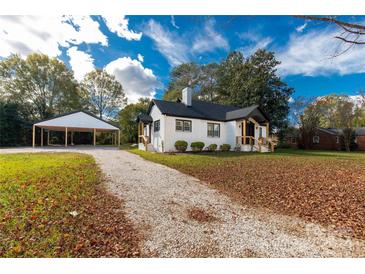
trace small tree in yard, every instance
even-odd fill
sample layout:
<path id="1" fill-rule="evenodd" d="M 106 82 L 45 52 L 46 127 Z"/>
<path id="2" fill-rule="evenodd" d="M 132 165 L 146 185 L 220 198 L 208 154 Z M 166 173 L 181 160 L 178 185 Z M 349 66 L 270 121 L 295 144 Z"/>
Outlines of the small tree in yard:
<path id="1" fill-rule="evenodd" d="M 356 126 L 356 122 L 362 113 L 361 108 L 364 106 L 359 107 L 354 105 L 353 101 L 346 95 L 337 95 L 335 94 L 319 98 L 308 106 L 301 118 L 301 130 L 304 148 L 309 148 L 309 142 L 313 136 L 314 131 L 316 127 L 335 127 L 343 130 L 343 134 L 344 146 L 347 151 L 350 151 L 354 135 L 353 134 L 353 127 Z"/>
<path id="2" fill-rule="evenodd" d="M 87 74 L 82 82 L 82 86 L 85 92 L 86 103 L 89 107 L 91 111 L 95 113 L 101 118 L 104 116 L 109 116 L 107 117 L 116 116 L 119 111 L 126 103 L 127 100 L 123 91 L 122 85 L 116 80 L 114 76 L 109 74 L 104 70 L 97 69 Z"/>
<path id="3" fill-rule="evenodd" d="M 148 107 L 150 102 L 150 98 L 140 98 L 137 103 L 129 104 L 119 112 L 119 123 L 122 134 L 122 140 L 125 142 L 137 142 L 138 138 L 138 123 L 136 122 L 138 115 L 147 113 Z"/>
<path id="4" fill-rule="evenodd" d="M 335 118 L 336 122 L 336 126 L 343 129 L 343 133 L 344 143 L 346 151 L 350 151 L 352 141 L 353 137 L 353 122 L 355 118 L 355 114 L 353 110 L 354 106 L 354 104 L 346 99 L 343 99 L 338 101 L 336 113 Z"/>
<path id="5" fill-rule="evenodd" d="M 304 149 L 308 149 L 310 146 L 310 141 L 314 135 L 315 129 L 319 126 L 320 122 L 320 112 L 318 108 L 314 105 L 312 104 L 305 110 L 304 114 L 300 117 L 300 121 L 301 127 L 300 126 L 301 136 L 301 141 Z"/>

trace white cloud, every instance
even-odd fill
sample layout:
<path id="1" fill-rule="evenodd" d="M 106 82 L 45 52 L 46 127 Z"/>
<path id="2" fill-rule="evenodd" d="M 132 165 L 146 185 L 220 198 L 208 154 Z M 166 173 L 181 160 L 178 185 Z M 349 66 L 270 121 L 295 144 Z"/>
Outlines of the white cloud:
<path id="1" fill-rule="evenodd" d="M 144 68 L 140 61 L 133 59 L 129 57 L 123 57 L 115 60 L 109 63 L 105 68 L 107 72 L 113 74 L 116 78 L 122 85 L 128 99 L 128 102 L 131 103 L 136 102 L 139 98 L 143 97 L 147 97 L 151 98 L 154 97 L 157 88 L 161 88 L 162 84 L 158 81 L 152 70 L 148 68 Z"/>
<path id="2" fill-rule="evenodd" d="M 227 50 L 229 49 L 229 45 L 226 39 L 219 33 L 214 29 L 215 25 L 215 20 L 211 19 L 210 19 L 205 22 L 203 33 L 198 34 L 195 38 L 193 43 L 192 50 L 195 53 L 211 52 L 216 50 L 217 49 L 222 49 Z"/>
<path id="3" fill-rule="evenodd" d="M 327 29 L 313 30 L 303 34 L 292 34 L 289 39 L 287 45 L 277 51 L 277 57 L 282 63 L 279 67 L 279 71 L 283 76 L 288 75 L 301 75 L 312 76 L 336 74 L 343 75 L 355 73 L 365 73 L 365 52 L 363 47 L 359 46 L 355 46 L 345 53 L 335 57 L 333 56 L 337 53 L 343 52 L 349 45 L 345 44 L 333 37 L 339 34 L 337 29 L 331 28 L 325 28 Z"/>
<path id="4" fill-rule="evenodd" d="M 128 26 L 129 22 L 129 19 L 128 19 L 123 16 L 102 16 L 107 26 L 110 31 L 115 33 L 120 37 L 130 41 L 135 40 L 139 41 L 142 37 L 142 33 L 140 32 L 136 32 L 132 30 L 130 30 Z"/>
<path id="5" fill-rule="evenodd" d="M 307 27 L 307 23 L 304 23 L 304 24 L 297 27 L 296 30 L 298 32 L 303 32 L 306 27 Z"/>
<path id="6" fill-rule="evenodd" d="M 67 54 L 70 58 L 69 62 L 73 71 L 74 71 L 75 78 L 79 81 L 81 81 L 85 75 L 89 72 L 91 72 L 94 68 L 93 62 L 94 60 L 91 55 L 79 50 L 78 50 L 76 46 L 75 46 L 73 47 L 72 47 L 67 50 Z"/>
<path id="7" fill-rule="evenodd" d="M 188 61 L 189 60 L 188 56 L 189 48 L 186 42 L 182 39 L 175 33 L 168 30 L 164 28 L 157 22 L 152 19 L 148 21 L 148 22 L 145 28 L 144 33 L 154 41 L 157 49 L 160 53 L 166 57 L 170 65 L 175 66 Z"/>
<path id="8" fill-rule="evenodd" d="M 268 47 L 273 41 L 273 38 L 268 36 L 269 37 L 263 37 L 259 34 L 256 32 L 246 32 L 238 34 L 239 38 L 245 42 L 246 42 L 246 45 L 238 49 L 244 54 L 245 58 L 246 57 L 251 55 L 257 51 L 259 49 L 264 49 Z"/>
<path id="9" fill-rule="evenodd" d="M 157 22 L 152 19 L 145 25 L 144 33 L 154 41 L 156 48 L 161 54 L 165 56 L 171 66 L 176 66 L 182 63 L 187 62 L 195 55 L 205 52 L 211 52 L 220 49 L 228 50 L 229 46 L 228 41 L 219 33 L 214 28 L 216 22 L 212 19 L 207 20 L 204 24 L 204 29 L 190 33 L 185 33 L 181 36 L 174 32 L 163 27 Z"/>
<path id="10" fill-rule="evenodd" d="M 77 45 L 83 43 L 91 43 L 100 44 L 104 46 L 108 45 L 107 37 L 99 30 L 99 23 L 95 21 L 89 16 L 55 16 L 51 17 L 41 16 L 0 16 L 0 56 L 5 57 L 13 53 L 17 53 L 24 56 L 32 52 L 40 52 L 52 56 L 59 56 L 61 53 L 60 47 L 68 47 L 72 45 Z"/>
<path id="11" fill-rule="evenodd" d="M 177 29 L 181 28 L 177 25 L 176 24 L 175 18 L 172 14 L 171 18 L 170 23 L 171 21 L 172 26 Z"/>
<path id="12" fill-rule="evenodd" d="M 137 59 L 141 62 L 145 61 L 144 60 L 144 57 L 139 53 L 138 52 Z"/>

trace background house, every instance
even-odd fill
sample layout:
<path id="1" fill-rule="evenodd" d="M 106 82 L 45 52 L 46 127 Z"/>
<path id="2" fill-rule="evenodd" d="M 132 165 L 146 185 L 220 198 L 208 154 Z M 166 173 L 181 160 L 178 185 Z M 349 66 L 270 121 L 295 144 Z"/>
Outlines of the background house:
<path id="1" fill-rule="evenodd" d="M 332 128 L 317 128 L 314 133 L 310 138 L 310 140 L 301 140 L 306 141 L 310 149 L 334 150 L 343 150 L 344 148 L 343 133 L 342 129 Z M 354 128 L 354 142 L 353 146 L 355 150 L 365 151 L 365 127 L 360 127 L 358 128 Z M 290 142 L 290 138 L 288 136 L 287 140 L 288 144 Z"/>

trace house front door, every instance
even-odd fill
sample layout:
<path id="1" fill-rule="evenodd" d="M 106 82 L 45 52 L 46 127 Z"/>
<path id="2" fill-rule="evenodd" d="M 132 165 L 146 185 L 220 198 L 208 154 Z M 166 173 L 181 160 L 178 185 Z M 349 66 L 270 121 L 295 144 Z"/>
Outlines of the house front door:
<path id="1" fill-rule="evenodd" d="M 248 136 L 255 137 L 255 127 L 254 123 L 250 122 L 248 122 L 246 128 L 246 136 Z"/>
<path id="2" fill-rule="evenodd" d="M 250 137 L 255 137 L 255 127 L 254 123 L 253 123 L 249 121 L 247 121 L 246 126 L 246 134 L 244 134 L 244 128 L 242 123 L 241 128 L 241 136 L 245 136 L 247 137 L 252 136 Z M 249 142 L 249 139 L 246 138 L 246 144 L 250 143 Z M 244 143 L 244 141 L 242 137 L 241 141 L 243 145 Z"/>

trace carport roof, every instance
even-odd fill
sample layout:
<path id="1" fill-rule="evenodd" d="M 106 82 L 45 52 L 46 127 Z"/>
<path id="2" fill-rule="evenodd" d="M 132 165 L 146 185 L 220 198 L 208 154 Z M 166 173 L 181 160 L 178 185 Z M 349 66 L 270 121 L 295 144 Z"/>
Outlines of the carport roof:
<path id="1" fill-rule="evenodd" d="M 45 120 L 39 122 L 34 124 L 35 126 L 47 128 L 65 128 L 86 129 L 109 130 L 119 130 L 119 128 L 106 121 L 103 120 L 97 117 L 92 114 L 85 111 L 80 110 L 68 113 L 67 113 Z"/>

